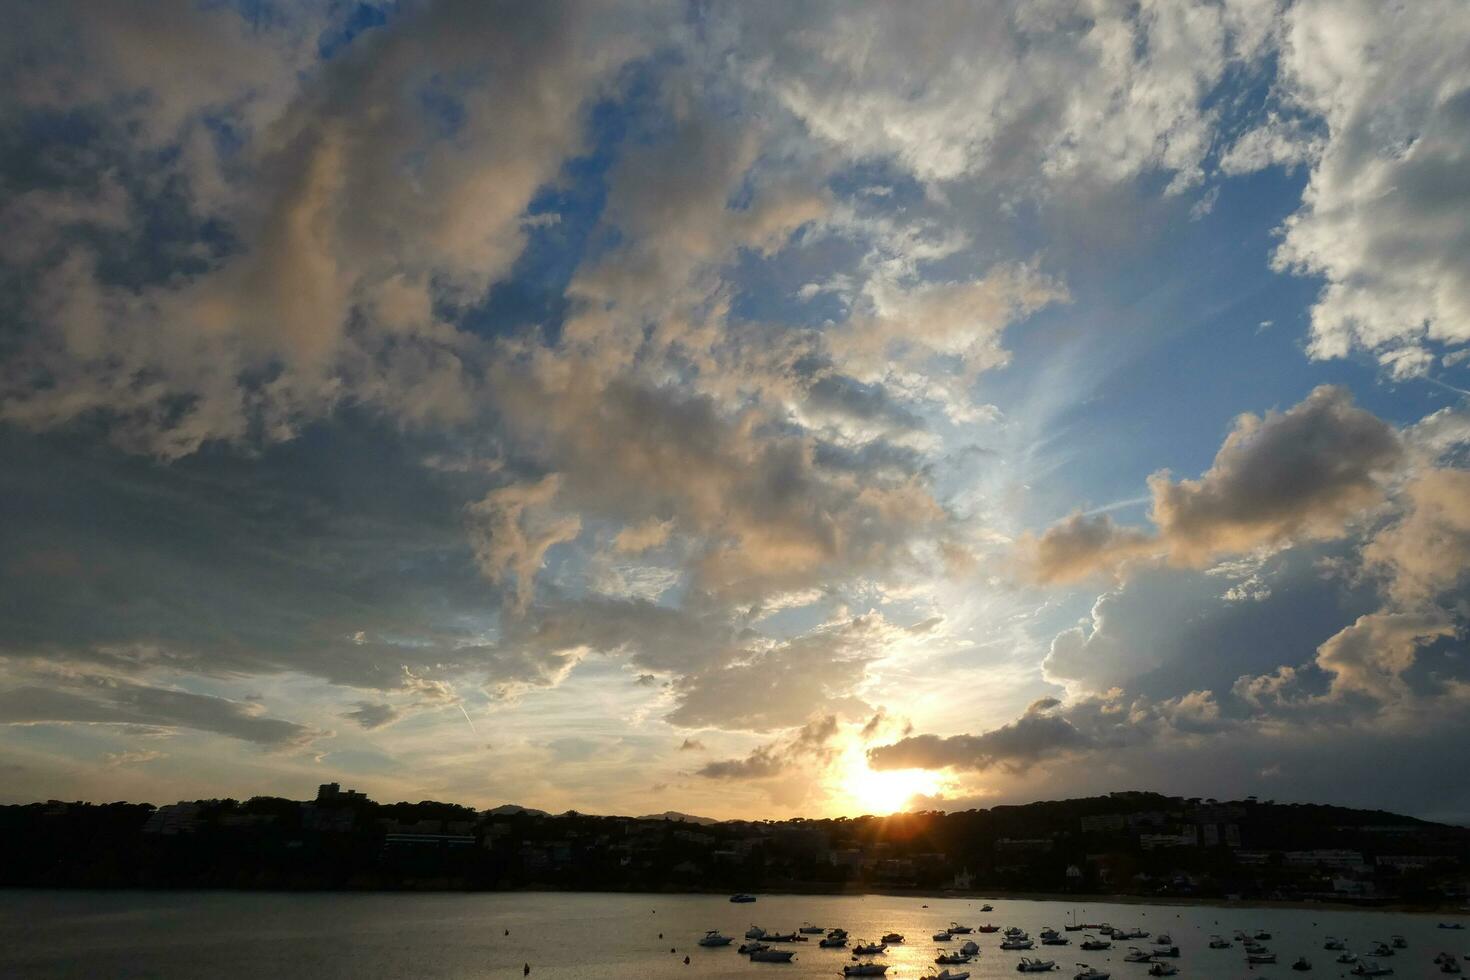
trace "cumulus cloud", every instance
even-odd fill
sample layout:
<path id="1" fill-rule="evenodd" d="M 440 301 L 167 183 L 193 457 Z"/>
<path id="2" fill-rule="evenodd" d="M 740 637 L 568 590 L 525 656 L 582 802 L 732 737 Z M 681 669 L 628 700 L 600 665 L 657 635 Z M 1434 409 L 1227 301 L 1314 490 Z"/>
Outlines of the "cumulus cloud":
<path id="1" fill-rule="evenodd" d="M 1331 692 L 1335 697 L 1350 692 L 1366 695 L 1380 701 L 1390 701 L 1406 695 L 1408 691 L 1402 676 L 1414 663 L 1418 648 L 1438 638 L 1455 635 L 1456 630 L 1452 620 L 1440 611 L 1419 613 L 1380 612 L 1362 617 L 1330 638 L 1317 649 L 1316 664 L 1332 675 Z"/>
<path id="2" fill-rule="evenodd" d="M 1427 342 L 1461 343 L 1470 338 L 1470 261 L 1464 229 L 1470 218 L 1470 193 L 1464 161 L 1470 149 L 1470 36 L 1454 0 L 1397 5 L 1313 1 L 1291 5 L 1284 15 L 1277 82 L 1284 102 L 1321 120 L 1327 135 L 1319 149 L 1308 150 L 1314 159 L 1300 209 L 1286 221 L 1274 262 L 1278 268 L 1321 277 L 1326 283 L 1312 312 L 1310 353 L 1317 358 L 1343 357 L 1355 349 L 1373 350 L 1397 377 L 1423 373 L 1432 362 L 1422 347 Z"/>
<path id="3" fill-rule="evenodd" d="M 1401 605 L 1416 606 L 1429 602 L 1470 575 L 1470 471 L 1431 468 L 1408 483 L 1403 492 L 1408 502 L 1407 512 L 1400 520 L 1377 533 L 1363 549 L 1365 566 L 1386 575 L 1388 596 Z"/>
<path id="4" fill-rule="evenodd" d="M 1322 386 L 1287 411 L 1240 415 L 1209 468 L 1199 479 L 1174 481 L 1166 470 L 1150 476 L 1152 533 L 1118 526 L 1107 516 L 1074 515 L 1037 536 L 1023 538 L 1021 548 L 1032 574 L 1042 582 L 1070 582 L 1098 572 L 1115 574 L 1126 561 L 1143 556 L 1159 556 L 1178 566 L 1201 567 L 1220 556 L 1297 541 L 1338 537 L 1352 520 L 1386 499 L 1385 483 L 1404 462 L 1403 442 L 1393 427 L 1352 403 L 1351 395 L 1342 387 Z"/>

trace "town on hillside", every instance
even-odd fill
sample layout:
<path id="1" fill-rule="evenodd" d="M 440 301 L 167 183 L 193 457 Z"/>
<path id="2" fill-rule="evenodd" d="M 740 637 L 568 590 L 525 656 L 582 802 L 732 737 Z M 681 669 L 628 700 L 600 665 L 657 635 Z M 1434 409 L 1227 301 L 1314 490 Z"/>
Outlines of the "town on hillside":
<path id="1" fill-rule="evenodd" d="M 1470 829 L 1393 814 L 1323 805 L 1169 797 L 1143 791 L 959 812 L 929 811 L 849 818 L 714 821 L 672 812 L 641 817 L 550 814 L 511 805 L 484 811 L 445 802 L 381 803 L 329 782 L 308 802 L 269 797 L 182 802 L 156 808 L 148 804 L 59 802 L 0 806 L 0 886 L 291 889 L 581 889 L 738 892 L 973 891 L 1460 906 L 1470 894 Z"/>

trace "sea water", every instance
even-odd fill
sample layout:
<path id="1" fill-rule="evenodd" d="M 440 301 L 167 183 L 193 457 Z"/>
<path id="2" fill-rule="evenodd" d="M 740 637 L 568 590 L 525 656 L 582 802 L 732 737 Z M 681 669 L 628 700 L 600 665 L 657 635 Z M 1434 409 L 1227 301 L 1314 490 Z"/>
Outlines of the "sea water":
<path id="1" fill-rule="evenodd" d="M 1000 934 L 974 934 L 939 945 L 929 937 L 950 924 L 1018 926 L 1035 937 L 1044 926 L 1060 929 L 1071 919 L 1169 933 L 1181 952 L 1178 978 L 1335 978 L 1349 974 L 1322 945 L 1327 935 L 1343 938 L 1357 953 L 1400 933 L 1409 946 L 1381 964 L 1395 968 L 1394 979 L 1442 977 L 1432 960 L 1441 950 L 1470 955 L 1470 931 L 1440 930 L 1436 924 L 1455 917 L 1342 910 L 1053 902 L 993 898 L 994 912 L 979 912 L 983 900 L 879 896 L 762 896 L 754 904 L 731 904 L 726 897 L 613 893 L 314 893 L 13 891 L 0 891 L 0 977 L 111 978 L 273 978 L 352 978 L 515 978 L 529 965 L 534 980 L 694 978 L 834 977 L 851 958 L 850 951 L 820 949 L 816 940 L 774 947 L 797 951 L 790 965 L 752 963 L 735 951 L 751 924 L 788 933 L 804 923 L 847 929 L 853 942 L 897 931 L 907 939 L 877 959 L 890 964 L 888 977 L 917 978 L 933 971 L 936 952 L 974 938 L 983 951 L 966 967 L 975 980 L 1015 977 L 1021 955 L 1055 960 L 1066 980 L 1084 963 L 1112 972 L 1114 980 L 1144 980 L 1148 966 L 1122 962 L 1129 944 L 1149 948 L 1151 940 L 1122 941 L 1106 952 L 1082 952 L 1080 932 L 1065 933 L 1072 946 L 1040 946 L 1025 953 L 999 951 Z M 1212 932 L 1231 938 L 1237 929 L 1270 931 L 1278 965 L 1248 968 L 1241 943 L 1223 951 L 1206 947 Z M 736 938 L 727 948 L 703 949 L 696 941 L 710 928 Z M 1304 954 L 1315 969 L 1299 975 L 1289 965 Z"/>

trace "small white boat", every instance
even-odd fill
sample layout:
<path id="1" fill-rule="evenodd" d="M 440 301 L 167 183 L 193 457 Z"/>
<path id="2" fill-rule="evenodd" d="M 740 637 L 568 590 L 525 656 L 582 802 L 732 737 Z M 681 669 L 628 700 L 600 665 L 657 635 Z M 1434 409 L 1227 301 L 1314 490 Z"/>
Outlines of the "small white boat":
<path id="1" fill-rule="evenodd" d="M 875 943 L 860 943 L 853 947 L 853 955 L 875 955 L 884 953 L 887 948 L 885 944 Z"/>
<path id="2" fill-rule="evenodd" d="M 935 964 L 946 965 L 956 965 L 969 963 L 971 956 L 966 954 L 955 952 L 941 952 L 935 959 Z"/>
<path id="3" fill-rule="evenodd" d="M 971 975 L 969 971 L 950 971 L 946 969 L 937 973 L 929 974 L 925 976 L 924 980 L 969 980 Z"/>
<path id="4" fill-rule="evenodd" d="M 1209 948 L 1216 949 L 1224 949 L 1231 948 L 1233 944 L 1229 941 L 1218 935 L 1212 935 L 1208 944 Z"/>
<path id="5" fill-rule="evenodd" d="M 793 942 L 798 941 L 798 934 L 794 932 L 790 933 L 769 933 L 761 937 L 765 942 Z"/>
<path id="6" fill-rule="evenodd" d="M 1310 961 L 1304 957 L 1299 957 L 1298 960 L 1292 963 L 1291 969 L 1298 972 L 1306 972 L 1312 970 L 1312 965 Z"/>
<path id="7" fill-rule="evenodd" d="M 1264 951 L 1250 952 L 1247 955 L 1247 963 L 1252 965 L 1259 964 L 1274 964 L 1277 958 L 1275 953 L 1263 950 Z"/>
<path id="8" fill-rule="evenodd" d="M 989 912 L 993 911 L 993 906 L 989 904 L 984 904 L 979 911 L 984 912 Z"/>
<path id="9" fill-rule="evenodd" d="M 1348 951 L 1344 951 L 1336 958 L 1336 962 L 1340 964 L 1353 964 L 1358 962 L 1358 957 L 1354 954 Z"/>
<path id="10" fill-rule="evenodd" d="M 818 935 L 823 934 L 826 930 L 822 927 L 814 925 L 810 923 L 803 923 L 798 930 L 801 934 Z"/>
<path id="11" fill-rule="evenodd" d="M 1124 962 L 1132 962 L 1147 963 L 1152 961 L 1152 955 L 1137 947 L 1130 947 L 1124 958 Z"/>
<path id="12" fill-rule="evenodd" d="M 844 937 L 834 936 L 829 935 L 819 941 L 819 947 L 824 948 L 841 948 L 846 946 L 848 940 Z"/>
<path id="13" fill-rule="evenodd" d="M 883 934 L 881 941 L 885 944 L 902 944 L 904 941 L 904 935 L 894 932 Z"/>
<path id="14" fill-rule="evenodd" d="M 951 922 L 948 931 L 953 934 L 968 934 L 973 931 L 971 927 L 964 926 L 956 922 Z"/>
<path id="15" fill-rule="evenodd" d="M 1084 963 L 1077 964 L 1081 969 L 1078 973 L 1074 975 L 1074 980 L 1109 980 L 1110 976 L 1110 972 L 1097 970 Z"/>
<path id="16" fill-rule="evenodd" d="M 888 968 L 888 964 L 876 963 L 863 963 L 859 964 L 850 964 L 843 967 L 843 976 L 848 977 L 884 976 Z"/>
<path id="17" fill-rule="evenodd" d="M 795 954 L 794 951 L 785 950 L 763 949 L 750 954 L 750 961 L 758 962 L 786 963 L 791 961 Z"/>
<path id="18" fill-rule="evenodd" d="M 1070 940 L 1064 936 L 1056 935 L 1057 936 L 1045 937 L 1041 939 L 1042 945 L 1050 945 L 1055 946 L 1070 945 Z"/>
<path id="19" fill-rule="evenodd" d="M 1106 950 L 1111 948 L 1111 941 L 1099 939 L 1089 934 L 1080 945 L 1083 950 L 1093 951 Z"/>
<path id="20" fill-rule="evenodd" d="M 1370 955 L 1377 957 L 1390 957 L 1394 955 L 1393 949 L 1382 941 L 1376 943 Z"/>
<path id="21" fill-rule="evenodd" d="M 931 940 L 937 942 L 947 942 L 951 941 L 953 937 L 952 934 L 946 931 L 942 931 L 934 934 L 931 936 Z"/>
<path id="22" fill-rule="evenodd" d="M 753 925 L 745 932 L 745 939 L 760 939 L 764 938 L 766 934 L 766 929 Z"/>
<path id="23" fill-rule="evenodd" d="M 753 903 L 758 899 L 753 895 L 742 893 L 730 896 L 729 901 L 733 903 Z"/>
<path id="24" fill-rule="evenodd" d="M 1394 972 L 1392 968 L 1382 966 L 1371 960 L 1362 960 L 1350 972 L 1356 976 L 1375 977 L 1390 975 Z"/>
<path id="25" fill-rule="evenodd" d="M 1166 933 L 1161 933 L 1154 939 L 1155 945 L 1170 946 L 1174 945 L 1173 941 L 1170 935 Z"/>
<path id="26" fill-rule="evenodd" d="M 1038 934 L 1040 939 L 1044 940 L 1052 938 L 1056 938 L 1060 935 L 1056 930 L 1048 926 L 1041 929 Z"/>
<path id="27" fill-rule="evenodd" d="M 1010 951 L 1028 950 L 1034 948 L 1034 942 L 1029 939 L 1012 938 L 1004 941 L 1000 944 L 1000 949 Z"/>
<path id="28" fill-rule="evenodd" d="M 1031 958 L 1023 957 L 1017 965 L 1017 972 L 1050 972 L 1056 969 L 1055 961 L 1035 959 Z"/>
<path id="29" fill-rule="evenodd" d="M 839 928 L 832 928 L 827 934 L 828 938 L 847 939 L 849 934 L 846 930 Z"/>
<path id="30" fill-rule="evenodd" d="M 1152 948 L 1151 955 L 1156 958 L 1178 958 L 1180 954 L 1179 946 L 1156 946 Z"/>
<path id="31" fill-rule="evenodd" d="M 1013 927 L 1008 927 L 1003 931 L 1003 935 L 1007 937 L 1012 937 L 1025 936 L 1026 934 L 1021 928 L 1012 926 Z"/>
<path id="32" fill-rule="evenodd" d="M 702 938 L 698 940 L 698 945 L 705 947 L 720 947 L 729 945 L 733 942 L 733 938 L 721 935 L 717 930 L 709 930 Z"/>
<path id="33" fill-rule="evenodd" d="M 749 941 L 738 947 L 738 953 L 747 955 L 752 953 L 770 949 L 767 945 L 758 941 Z"/>
<path id="34" fill-rule="evenodd" d="M 1159 961 L 1154 961 L 1147 972 L 1151 976 L 1158 977 L 1173 976 L 1178 973 L 1178 968 L 1171 964 L 1167 964 Z"/>
<path id="35" fill-rule="evenodd" d="M 1439 922 L 1437 927 L 1440 929 L 1451 930 L 1463 930 L 1465 927 L 1463 923 L 1457 922 Z"/>
<path id="36" fill-rule="evenodd" d="M 1335 951 L 1346 950 L 1346 944 L 1341 940 L 1328 936 L 1325 941 L 1323 947 L 1324 950 Z"/>
<path id="37" fill-rule="evenodd" d="M 1258 930 L 1253 937 L 1258 940 L 1269 940 L 1273 937 L 1270 932 L 1263 930 Z"/>

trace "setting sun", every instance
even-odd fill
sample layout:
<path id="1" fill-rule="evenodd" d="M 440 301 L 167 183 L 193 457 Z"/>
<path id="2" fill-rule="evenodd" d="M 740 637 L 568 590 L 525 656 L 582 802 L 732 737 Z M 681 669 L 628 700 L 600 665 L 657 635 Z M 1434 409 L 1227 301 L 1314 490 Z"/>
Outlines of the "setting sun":
<path id="1" fill-rule="evenodd" d="M 940 788 L 941 780 L 937 773 L 921 769 L 891 770 L 872 770 L 864 759 L 847 768 L 842 791 L 852 802 L 856 813 L 884 815 L 903 810 L 914 796 L 934 794 Z"/>

